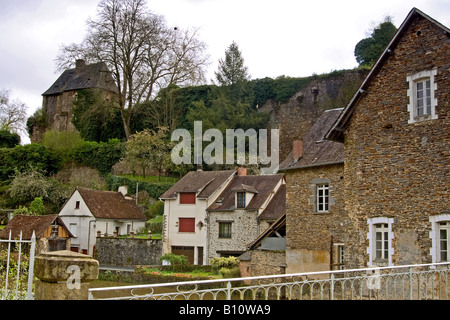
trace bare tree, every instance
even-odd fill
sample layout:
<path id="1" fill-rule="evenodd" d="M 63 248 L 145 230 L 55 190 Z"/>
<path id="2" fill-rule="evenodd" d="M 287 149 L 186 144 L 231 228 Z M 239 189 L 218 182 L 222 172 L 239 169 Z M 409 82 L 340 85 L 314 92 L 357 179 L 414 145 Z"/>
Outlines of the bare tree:
<path id="1" fill-rule="evenodd" d="M 56 59 L 58 70 L 66 69 L 73 64 L 77 58 L 82 58 L 89 62 L 100 61 L 106 62 L 116 81 L 119 93 L 119 106 L 127 140 L 130 136 L 130 119 L 133 108 L 136 104 L 152 99 L 159 90 L 171 84 L 184 85 L 198 84 L 204 82 L 204 74 L 208 59 L 204 53 L 206 45 L 197 38 L 197 30 L 181 30 L 177 28 L 169 28 L 163 16 L 155 14 L 148 10 L 145 0 L 102 0 L 99 5 L 96 19 L 89 19 L 87 23 L 88 29 L 87 34 L 82 44 L 73 44 L 62 47 Z"/>
<path id="2" fill-rule="evenodd" d="M 19 134 L 21 133 L 26 133 L 25 125 L 27 118 L 27 108 L 26 104 L 17 99 L 11 102 L 9 95 L 10 94 L 8 90 L 0 90 L 0 129 L 5 130 Z"/>

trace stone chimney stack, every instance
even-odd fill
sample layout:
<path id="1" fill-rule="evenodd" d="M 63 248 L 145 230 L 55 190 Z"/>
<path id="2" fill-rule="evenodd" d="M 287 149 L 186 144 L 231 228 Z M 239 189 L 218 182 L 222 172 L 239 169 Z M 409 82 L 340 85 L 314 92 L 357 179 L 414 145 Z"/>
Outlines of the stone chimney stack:
<path id="1" fill-rule="evenodd" d="M 86 65 L 85 60 L 81 59 L 77 59 L 76 61 L 76 65 L 75 69 L 76 73 L 79 73 Z"/>
<path id="2" fill-rule="evenodd" d="M 246 176 L 247 174 L 247 168 L 243 167 L 239 167 L 237 170 L 238 177 L 239 176 Z"/>
<path id="3" fill-rule="evenodd" d="M 299 160 L 302 157 L 303 153 L 303 145 L 302 140 L 294 140 L 293 143 L 293 150 L 292 148 L 293 159 L 295 162 Z"/>

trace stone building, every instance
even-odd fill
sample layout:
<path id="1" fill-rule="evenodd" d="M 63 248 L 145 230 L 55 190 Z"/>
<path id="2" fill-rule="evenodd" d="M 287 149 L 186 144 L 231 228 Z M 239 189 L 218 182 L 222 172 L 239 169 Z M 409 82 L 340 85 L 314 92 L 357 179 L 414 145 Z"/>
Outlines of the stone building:
<path id="1" fill-rule="evenodd" d="M 345 210 L 349 220 L 345 254 L 346 267 L 356 267 L 413 264 L 450 261 L 449 161 L 450 157 L 449 105 L 450 97 L 450 30 L 418 9 L 413 8 L 352 99 L 326 134 L 326 139 L 342 142 L 345 150 L 344 181 Z"/>
<path id="2" fill-rule="evenodd" d="M 294 141 L 292 151 L 280 165 L 280 171 L 285 173 L 286 181 L 286 273 L 292 273 L 329 270 L 339 264 L 343 264 L 343 254 L 347 237 L 346 229 L 349 221 L 344 209 L 344 149 L 342 143 L 323 140 L 324 135 L 337 118 L 341 112 L 342 108 L 325 111 L 318 119 L 302 139 Z"/>
<path id="3" fill-rule="evenodd" d="M 214 203 L 209 206 L 207 210 L 208 222 L 208 232 L 207 236 L 208 242 L 208 260 L 217 257 L 238 256 L 242 254 L 247 250 L 247 246 L 284 213 L 285 209 L 285 184 L 284 175 L 280 174 L 270 175 L 259 175 L 257 176 L 245 175 L 241 174 L 236 176 L 218 197 Z"/>
<path id="4" fill-rule="evenodd" d="M 98 89 L 105 93 L 106 99 L 111 99 L 117 95 L 118 89 L 111 73 L 104 62 L 100 62 L 91 64 L 86 64 L 84 60 L 77 60 L 75 68 L 65 70 L 51 86 L 42 94 L 43 98 L 43 110 L 47 117 L 48 121 L 48 127 L 44 128 L 34 127 L 30 137 L 32 142 L 38 142 L 42 137 L 43 132 L 39 132 L 40 130 L 51 129 L 55 129 L 61 131 L 67 131 L 76 130 L 72 122 L 72 115 L 73 101 L 76 99 L 78 91 L 86 89 Z"/>

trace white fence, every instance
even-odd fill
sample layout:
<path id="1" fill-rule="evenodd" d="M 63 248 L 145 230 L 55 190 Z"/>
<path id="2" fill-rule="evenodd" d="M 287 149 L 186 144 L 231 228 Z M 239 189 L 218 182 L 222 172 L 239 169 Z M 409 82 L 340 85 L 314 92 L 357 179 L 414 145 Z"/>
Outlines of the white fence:
<path id="1" fill-rule="evenodd" d="M 399 266 L 304 273 L 242 278 L 155 284 L 98 288 L 90 288 L 89 293 L 90 299 L 139 299 L 200 300 L 278 300 L 282 299 L 293 300 L 396 300 L 413 300 L 430 299 L 449 300 L 450 263 L 438 263 L 434 264 L 409 265 Z"/>
<path id="2" fill-rule="evenodd" d="M 0 300 L 20 300 L 24 299 L 29 300 L 33 300 L 33 280 L 34 262 L 36 238 L 34 231 L 30 240 L 23 240 L 21 231 L 19 239 L 12 239 L 10 231 L 8 240 L 0 239 L 0 251 L 3 256 L 0 266 Z M 24 255 L 23 251 L 22 244 L 30 244 L 29 249 L 29 256 Z M 23 283 L 22 279 L 24 274 L 28 274 L 26 284 Z M 7 245 L 6 251 L 2 248 L 2 243 Z M 27 266 L 29 270 L 24 270 Z"/>

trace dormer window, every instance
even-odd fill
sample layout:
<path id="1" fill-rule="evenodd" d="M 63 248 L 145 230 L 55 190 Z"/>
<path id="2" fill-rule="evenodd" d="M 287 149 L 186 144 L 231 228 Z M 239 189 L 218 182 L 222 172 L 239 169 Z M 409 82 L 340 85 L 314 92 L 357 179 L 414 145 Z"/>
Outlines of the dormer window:
<path id="1" fill-rule="evenodd" d="M 237 199 L 237 208 L 245 208 L 246 206 L 246 192 L 238 192 L 236 193 Z"/>

